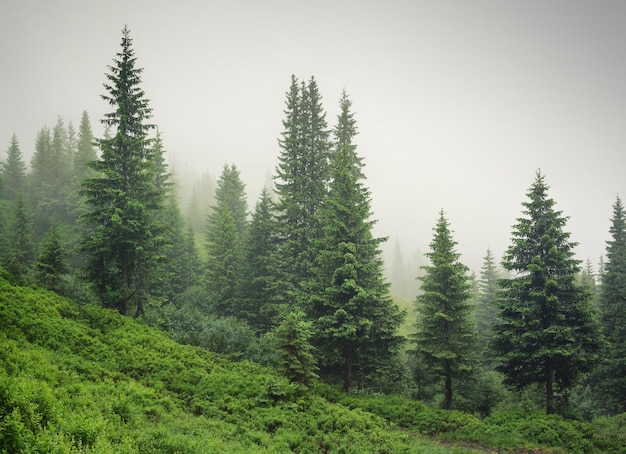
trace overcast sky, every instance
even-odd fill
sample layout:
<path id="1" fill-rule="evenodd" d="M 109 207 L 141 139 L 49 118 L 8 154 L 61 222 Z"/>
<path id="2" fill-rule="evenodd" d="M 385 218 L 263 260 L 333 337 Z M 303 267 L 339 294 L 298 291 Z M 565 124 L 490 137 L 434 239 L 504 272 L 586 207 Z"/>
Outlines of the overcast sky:
<path id="1" fill-rule="evenodd" d="M 464 262 L 478 272 L 487 247 L 499 258 L 510 243 L 512 226 L 520 215 L 526 192 L 540 167 L 560 210 L 570 217 L 566 230 L 571 232 L 579 258 L 597 263 L 604 250 L 616 195 L 626 196 L 626 1 L 454 1 L 276 0 L 180 1 L 1 0 L 0 13 L 0 159 L 4 161 L 12 134 L 16 133 L 26 159 L 30 159 L 37 131 L 45 124 L 53 128 L 58 116 L 78 127 L 82 110 L 88 111 L 96 136 L 101 134 L 100 120 L 108 108 L 102 100 L 104 75 L 120 47 L 121 29 L 128 24 L 139 66 L 144 68 L 143 83 L 166 147 L 173 159 L 218 177 L 225 162 L 234 163 L 240 170 L 253 204 L 268 174 L 275 173 L 285 98 L 292 74 L 301 79 L 317 78 L 330 126 L 335 123 L 340 92 L 348 90 L 359 127 L 358 150 L 365 159 L 367 183 L 372 193 L 376 233 L 402 245 L 407 258 L 418 249 L 426 253 L 439 210 L 445 209 Z"/>

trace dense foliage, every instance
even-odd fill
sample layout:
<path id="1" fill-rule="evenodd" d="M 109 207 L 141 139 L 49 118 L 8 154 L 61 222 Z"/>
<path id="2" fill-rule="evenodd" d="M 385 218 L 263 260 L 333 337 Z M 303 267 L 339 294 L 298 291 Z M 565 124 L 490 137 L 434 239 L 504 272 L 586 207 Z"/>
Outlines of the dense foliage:
<path id="1" fill-rule="evenodd" d="M 0 277 L 0 452 L 118 453 L 295 452 L 361 453 L 366 452 L 409 453 L 475 452 L 472 448 L 453 447 L 456 442 L 479 450 L 499 446 L 514 452 L 549 446 L 577 453 L 624 451 L 623 418 L 601 419 L 594 424 L 569 421 L 554 415 L 548 417 L 532 412 L 496 413 L 483 421 L 467 413 L 433 409 L 404 397 L 344 395 L 338 388 L 317 385 L 311 391 L 292 383 L 271 370 L 247 361 L 234 362 L 196 347 L 178 345 L 160 331 L 96 305 L 79 306 L 46 290 L 14 286 Z M 438 439 L 430 442 L 424 435 Z"/>

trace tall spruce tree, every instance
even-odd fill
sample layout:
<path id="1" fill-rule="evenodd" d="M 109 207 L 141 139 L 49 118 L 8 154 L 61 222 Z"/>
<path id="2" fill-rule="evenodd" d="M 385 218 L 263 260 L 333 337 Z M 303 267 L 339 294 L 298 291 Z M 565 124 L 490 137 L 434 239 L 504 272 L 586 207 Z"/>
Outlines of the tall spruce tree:
<path id="1" fill-rule="evenodd" d="M 15 202 L 20 194 L 24 194 L 26 179 L 26 166 L 24 162 L 17 137 L 13 134 L 10 145 L 7 151 L 7 156 L 6 161 L 2 162 L 2 184 L 3 182 L 2 198 Z"/>
<path id="2" fill-rule="evenodd" d="M 244 184 L 241 180 L 239 172 L 235 165 L 225 165 L 221 174 L 215 194 L 216 204 L 212 207 L 208 218 L 206 239 L 207 261 L 207 286 L 217 313 L 224 316 L 233 315 L 239 312 L 238 303 L 239 290 L 242 283 L 242 259 L 247 223 L 247 204 Z"/>
<path id="3" fill-rule="evenodd" d="M 450 408 L 453 400 L 453 379 L 461 377 L 471 372 L 472 366 L 476 351 L 476 334 L 473 311 L 474 306 L 471 302 L 471 283 L 467 267 L 459 261 L 460 255 L 456 250 L 457 243 L 453 239 L 448 221 L 442 209 L 434 230 L 434 237 L 430 244 L 431 251 L 426 254 L 432 264 L 421 267 L 425 273 L 420 279 L 423 293 L 417 297 L 417 331 L 414 336 L 419 362 L 424 365 L 425 369 L 443 380 L 444 394 L 444 408 Z"/>
<path id="4" fill-rule="evenodd" d="M 481 349 L 484 357 L 488 354 L 488 348 L 491 343 L 492 335 L 492 328 L 496 324 L 497 318 L 496 295 L 499 288 L 498 284 L 500 277 L 493 254 L 488 248 L 484 257 L 478 282 L 478 289 L 476 315 L 477 325 Z"/>
<path id="5" fill-rule="evenodd" d="M 279 143 L 281 150 L 275 178 L 276 193 L 278 197 L 277 208 L 277 215 L 281 228 L 279 258 L 277 263 L 280 267 L 283 278 L 288 287 L 283 298 L 290 303 L 302 303 L 303 297 L 302 285 L 313 277 L 311 271 L 315 258 L 312 245 L 322 236 L 322 228 L 316 215 L 326 194 L 329 177 L 329 133 L 317 83 L 313 77 L 307 84 L 298 82 L 296 77 L 292 76 L 290 89 L 287 94 L 285 117 L 283 124 L 284 129 Z"/>
<path id="6" fill-rule="evenodd" d="M 62 119 L 58 118 L 52 132 L 47 128 L 42 128 L 38 134 L 35 153 L 31 160 L 31 180 L 30 197 L 33 210 L 33 224 L 36 237 L 40 238 L 49 230 L 53 218 L 65 224 L 70 221 L 68 205 L 68 196 L 71 190 L 71 171 L 69 154 L 68 133 Z"/>
<path id="7" fill-rule="evenodd" d="M 94 139 L 90 120 L 86 111 L 83 111 L 80 122 L 76 147 L 76 152 L 72 161 L 72 176 L 74 180 L 74 189 L 79 191 L 81 182 L 86 179 L 94 177 L 94 170 L 90 167 L 90 163 L 98 159 L 97 153 L 94 144 Z"/>
<path id="8" fill-rule="evenodd" d="M 603 332 L 607 343 L 599 373 L 601 377 L 600 388 L 606 407 L 612 412 L 626 412 L 626 245 L 626 214 L 621 200 L 618 196 L 613 206 L 613 215 L 609 232 L 611 237 L 606 246 L 606 258 L 599 297 Z"/>
<path id="9" fill-rule="evenodd" d="M 155 267 L 162 245 L 162 226 L 158 221 L 157 214 L 163 206 L 163 193 L 156 188 L 157 174 L 149 131 L 155 126 L 148 122 L 152 113 L 141 85 L 142 69 L 137 67 L 129 30 L 126 26 L 122 32 L 121 48 L 109 69 L 104 87 L 107 93 L 101 97 L 114 109 L 105 115 L 102 122 L 111 133 L 96 142 L 102 152 L 100 158 L 90 164 L 97 176 L 83 180 L 81 192 L 90 210 L 81 217 L 90 230 L 82 242 L 82 250 L 87 254 L 86 275 L 95 286 L 103 304 L 125 314 L 134 306 L 136 316 L 143 314 L 150 286 L 151 272 Z"/>
<path id="10" fill-rule="evenodd" d="M 255 329 L 259 332 L 267 332 L 276 326 L 281 310 L 277 303 L 277 294 L 280 284 L 275 263 L 277 246 L 278 225 L 274 213 L 274 206 L 271 200 L 269 191 L 264 187 L 255 207 L 249 226 L 244 248 L 242 273 L 247 282 L 241 288 L 241 305 L 238 317 L 245 320 Z"/>
<path id="11" fill-rule="evenodd" d="M 575 259 L 573 250 L 577 243 L 571 242 L 569 233 L 563 230 L 567 219 L 560 211 L 555 210 L 555 201 L 548 196 L 548 187 L 542 174 L 538 171 L 535 179 L 527 193 L 528 201 L 523 202 L 523 217 L 518 219 L 513 231 L 512 245 L 506 251 L 503 261 L 504 269 L 516 274 L 512 278 L 501 280 L 501 289 L 497 302 L 499 310 L 494 340 L 494 346 L 500 361 L 499 370 L 505 374 L 507 383 L 516 385 L 519 389 L 533 383 L 545 385 L 546 409 L 547 414 L 555 412 L 555 387 L 565 390 L 571 388 L 582 373 L 589 371 L 597 363 L 600 344 L 599 333 L 593 319 L 589 291 L 576 283 L 576 275 L 580 270 L 579 261 Z"/>
<path id="12" fill-rule="evenodd" d="M 391 299 L 389 285 L 384 279 L 380 245 L 387 238 L 374 238 L 372 231 L 370 191 L 364 186 L 363 161 L 357 154 L 353 139 L 357 132 L 356 124 L 351 108 L 351 102 L 344 90 L 340 102 L 340 112 L 337 125 L 334 130 L 334 151 L 331 163 L 331 179 L 329 192 L 317 214 L 324 235 L 315 242 L 316 265 L 310 300 L 307 308 L 314 324 L 314 343 L 320 352 L 320 364 L 328 372 L 338 367 L 342 371 L 344 391 L 349 392 L 352 386 L 354 368 L 364 375 L 384 368 L 397 352 L 401 340 L 395 335 L 404 315 Z"/>

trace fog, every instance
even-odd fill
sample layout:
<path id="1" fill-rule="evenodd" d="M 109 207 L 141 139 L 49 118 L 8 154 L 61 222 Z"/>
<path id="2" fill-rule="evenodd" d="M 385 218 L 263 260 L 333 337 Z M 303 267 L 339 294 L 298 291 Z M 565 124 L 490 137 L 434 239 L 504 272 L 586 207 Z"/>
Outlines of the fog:
<path id="1" fill-rule="evenodd" d="M 0 160 L 4 160 L 12 134 L 16 134 L 27 161 L 33 152 L 36 133 L 43 125 L 54 126 L 58 116 L 77 127 L 83 110 L 88 111 L 96 137 L 103 133 L 98 121 L 109 108 L 101 98 L 106 71 L 119 49 L 122 27 L 129 26 L 139 66 L 144 68 L 143 85 L 173 167 L 189 167 L 218 176 L 225 162 L 237 164 L 252 205 L 277 163 L 285 97 L 292 73 L 305 80 L 315 76 L 323 96 L 329 125 L 334 125 L 340 92 L 344 87 L 351 97 L 360 132 L 356 140 L 372 195 L 376 234 L 390 237 L 389 252 L 399 240 L 405 258 L 427 251 L 439 210 L 445 209 L 465 264 L 478 271 L 488 246 L 498 258 L 509 244 L 510 233 L 538 168 L 542 171 L 560 210 L 570 218 L 565 230 L 571 231 L 578 258 L 597 264 L 604 249 L 616 195 L 626 196 L 625 162 L 626 128 L 626 2 L 620 1 L 325 1 L 153 1 L 3 0 L 0 6 Z"/>

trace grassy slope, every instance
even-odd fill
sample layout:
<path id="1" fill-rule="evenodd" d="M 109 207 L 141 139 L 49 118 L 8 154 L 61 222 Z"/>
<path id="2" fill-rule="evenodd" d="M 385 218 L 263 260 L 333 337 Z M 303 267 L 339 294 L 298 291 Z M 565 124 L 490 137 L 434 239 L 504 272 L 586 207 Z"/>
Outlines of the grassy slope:
<path id="1" fill-rule="evenodd" d="M 306 392 L 290 384 L 270 370 L 247 362 L 236 363 L 199 349 L 176 344 L 163 333 L 98 307 L 80 307 L 51 293 L 36 289 L 13 287 L 0 278 L 0 452 L 79 453 L 236 453 L 243 452 L 448 453 L 473 451 L 428 440 L 424 435 L 479 446 L 502 447 L 517 452 L 626 452 L 626 415 L 603 421 L 603 426 L 565 421 L 557 416 L 497 414 L 482 421 L 469 414 L 431 409 L 420 403 L 393 396 L 353 397 L 324 386 L 316 386 L 316 392 Z M 554 446 L 553 450 L 535 450 L 539 445 Z"/>
<path id="2" fill-rule="evenodd" d="M 407 314 L 404 321 L 399 330 L 399 334 L 407 337 L 415 332 L 415 326 L 417 313 L 416 310 L 415 301 L 406 299 L 396 295 L 393 295 L 393 301 L 401 310 L 405 310 Z"/>
<path id="3" fill-rule="evenodd" d="M 113 453 L 310 452 L 451 452 L 441 446 L 406 430 L 395 430 L 382 418 L 359 409 L 351 409 L 298 389 L 269 370 L 247 362 L 235 363 L 196 348 L 178 345 L 161 332 L 99 307 L 81 307 L 46 291 L 12 286 L 0 278 L 0 452 L 68 453 L 73 452 Z"/>

